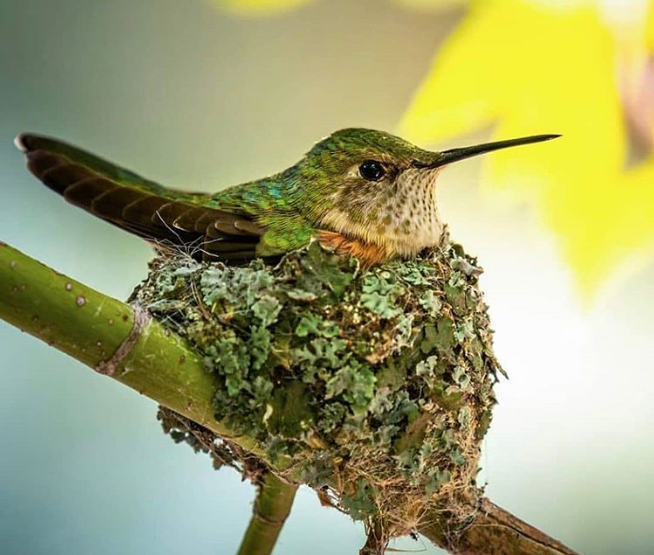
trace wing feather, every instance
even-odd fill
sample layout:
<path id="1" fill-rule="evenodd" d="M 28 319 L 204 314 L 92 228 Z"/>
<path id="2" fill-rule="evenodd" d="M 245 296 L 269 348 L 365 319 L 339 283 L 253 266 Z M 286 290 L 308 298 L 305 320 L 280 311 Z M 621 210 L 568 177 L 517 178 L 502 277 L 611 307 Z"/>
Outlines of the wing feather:
<path id="1" fill-rule="evenodd" d="M 256 248 L 265 229 L 256 223 L 251 215 L 201 205 L 210 196 L 202 193 L 191 193 L 169 189 L 80 149 L 55 139 L 25 133 L 16 139 L 16 144 L 25 153 L 29 170 L 48 187 L 62 196 L 69 202 L 115 225 L 150 241 L 160 241 L 181 247 L 190 246 L 199 247 L 190 251 L 197 258 L 227 260 L 246 260 L 256 256 Z"/>

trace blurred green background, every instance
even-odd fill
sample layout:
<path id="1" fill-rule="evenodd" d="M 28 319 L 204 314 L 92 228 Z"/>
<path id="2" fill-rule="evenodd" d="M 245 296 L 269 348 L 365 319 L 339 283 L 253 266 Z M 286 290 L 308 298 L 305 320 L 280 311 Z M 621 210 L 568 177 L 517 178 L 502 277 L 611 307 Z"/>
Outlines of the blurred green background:
<path id="1" fill-rule="evenodd" d="M 62 137 L 172 186 L 207 191 L 272 173 L 293 163 L 312 143 L 339 127 L 366 126 L 394 131 L 431 66 L 433 56 L 461 22 L 465 7 L 419 10 L 385 0 L 325 0 L 266 17 L 244 17 L 207 1 L 141 0 L 0 0 L 0 238 L 63 272 L 120 299 L 145 275 L 151 251 L 144 243 L 62 202 L 29 175 L 11 141 L 18 132 L 30 130 Z M 511 378 L 497 386 L 499 402 L 481 461 L 488 495 L 497 503 L 583 553 L 639 555 L 654 552 L 654 533 L 649 513 L 654 492 L 654 340 L 654 264 L 648 259 L 625 269 L 589 303 L 579 295 L 576 280 L 549 227 L 526 202 L 505 203 L 479 189 L 480 160 L 450 168 L 441 178 L 440 209 L 452 232 L 485 267 L 483 282 L 496 331 L 497 352 Z M 155 418 L 155 404 L 0 322 L 0 554 L 234 553 L 249 518 L 253 491 L 234 471 L 213 472 L 209 460 L 165 438 Z M 313 492 L 303 489 L 279 543 L 277 554 L 357 553 L 365 538 L 362 526 L 320 505 Z M 422 541 L 401 540 L 393 548 L 440 553 Z M 446 141 L 449 148 L 486 138 L 484 132 Z M 560 130 L 533 129 L 541 134 Z"/>

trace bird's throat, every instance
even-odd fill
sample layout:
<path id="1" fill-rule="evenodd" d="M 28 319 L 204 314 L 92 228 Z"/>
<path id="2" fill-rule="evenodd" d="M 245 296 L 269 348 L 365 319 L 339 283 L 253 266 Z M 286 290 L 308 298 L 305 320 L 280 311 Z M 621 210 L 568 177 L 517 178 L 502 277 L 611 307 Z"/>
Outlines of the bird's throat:
<path id="1" fill-rule="evenodd" d="M 339 252 L 357 257 L 366 265 L 371 265 L 396 257 L 411 258 L 427 247 L 434 246 L 440 243 L 444 227 L 437 209 L 435 189 L 435 174 L 417 170 L 406 170 L 391 189 L 380 186 L 363 191 L 343 191 L 333 208 L 325 212 L 320 221 L 320 242 Z"/>

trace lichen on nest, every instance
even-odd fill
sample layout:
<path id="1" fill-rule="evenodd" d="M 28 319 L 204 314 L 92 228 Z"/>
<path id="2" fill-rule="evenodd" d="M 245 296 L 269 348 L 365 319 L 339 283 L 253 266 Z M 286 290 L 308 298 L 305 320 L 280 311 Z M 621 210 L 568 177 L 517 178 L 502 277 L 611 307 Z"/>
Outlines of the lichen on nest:
<path id="1" fill-rule="evenodd" d="M 269 461 L 284 468 L 284 472 L 318 490 L 351 517 L 381 524 L 386 536 L 404 535 L 416 529 L 430 508 L 456 513 L 457 498 L 475 496 L 480 443 L 489 425 L 495 400 L 492 388 L 501 369 L 494 356 L 487 309 L 478 285 L 479 267 L 459 246 L 446 239 L 441 246 L 411 261 L 395 261 L 363 271 L 356 262 L 325 251 L 316 243 L 287 255 L 274 266 L 257 259 L 244 266 L 227 266 L 220 263 L 198 263 L 186 255 L 157 258 L 152 262 L 150 275 L 131 298 L 196 347 L 219 384 L 215 400 L 215 415 L 237 432 L 255 438 L 263 445 Z"/>

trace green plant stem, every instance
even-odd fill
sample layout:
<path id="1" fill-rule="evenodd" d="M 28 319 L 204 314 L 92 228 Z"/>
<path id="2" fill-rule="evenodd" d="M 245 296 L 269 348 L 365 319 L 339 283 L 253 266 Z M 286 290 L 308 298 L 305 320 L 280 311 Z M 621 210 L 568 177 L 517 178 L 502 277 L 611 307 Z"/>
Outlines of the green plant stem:
<path id="1" fill-rule="evenodd" d="M 282 528 L 291 510 L 296 492 L 297 486 L 286 483 L 270 473 L 266 473 L 259 485 L 253 507 L 253 514 L 237 555 L 271 555 Z"/>
<path id="2" fill-rule="evenodd" d="M 149 317 L 145 312 L 107 296 L 61 274 L 0 241 L 0 318 L 45 342 L 99 372 L 109 376 L 240 446 L 268 463 L 264 452 L 253 438 L 238 435 L 224 423 L 214 418 L 213 401 L 218 386 L 212 375 L 206 370 L 197 354 L 180 338 Z M 573 551 L 488 501 L 483 499 L 475 517 L 465 526 L 447 527 L 452 520 L 437 511 L 420 532 L 435 544 L 454 553 L 472 555 L 574 555 Z M 255 506 L 259 515 L 273 514 L 271 521 L 280 521 L 275 515 L 288 514 L 296 489 L 269 475 Z M 247 551 L 246 543 L 260 537 L 277 537 L 280 526 L 264 527 L 265 519 L 252 520 L 239 555 L 269 553 L 275 542 L 257 540 L 262 547 L 268 546 L 269 551 Z M 272 470 L 282 471 L 282 465 L 277 464 Z"/>
<path id="3" fill-rule="evenodd" d="M 222 437 L 233 440 L 246 450 L 258 455 L 263 455 L 255 441 L 247 437 L 238 436 L 225 424 L 214 419 L 212 405 L 217 385 L 198 357 L 181 338 L 170 332 L 142 311 L 110 297 L 57 272 L 0 241 L 0 318 L 65 353 L 102 374 L 107 375 L 218 434 Z"/>

